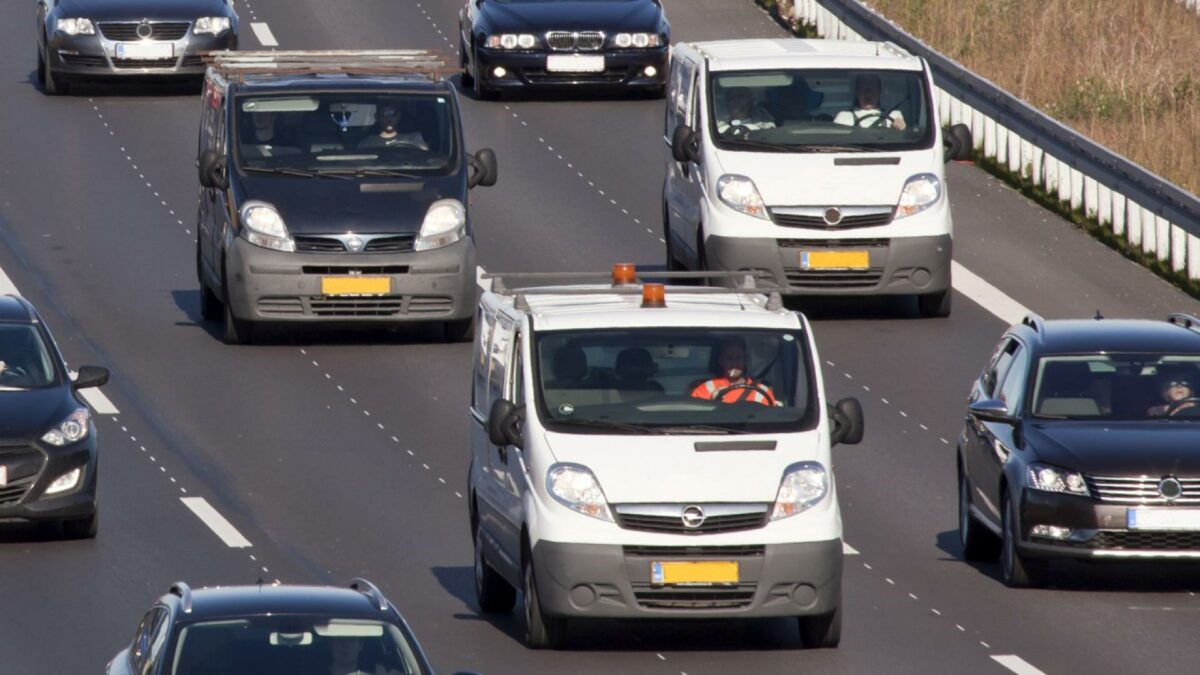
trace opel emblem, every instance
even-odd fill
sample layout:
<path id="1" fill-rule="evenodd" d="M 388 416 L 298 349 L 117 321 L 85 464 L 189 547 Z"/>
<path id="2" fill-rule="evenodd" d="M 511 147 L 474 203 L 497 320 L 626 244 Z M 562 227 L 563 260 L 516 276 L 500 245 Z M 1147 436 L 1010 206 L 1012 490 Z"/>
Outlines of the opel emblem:
<path id="1" fill-rule="evenodd" d="M 151 37 L 153 33 L 153 29 L 151 25 L 148 21 L 144 20 L 136 27 L 136 34 L 143 39 L 147 39 Z"/>
<path id="2" fill-rule="evenodd" d="M 703 509 L 700 506 L 692 505 L 683 509 L 681 516 L 682 523 L 686 528 L 695 529 L 702 526 L 706 519 Z"/>
<path id="3" fill-rule="evenodd" d="M 347 247 L 352 251 L 357 252 L 362 250 L 365 244 L 363 239 L 355 235 L 350 235 L 346 240 Z"/>
<path id="4" fill-rule="evenodd" d="M 1182 486 L 1179 480 L 1173 477 L 1169 476 L 1160 481 L 1158 485 L 1158 491 L 1163 498 L 1168 501 L 1174 501 L 1182 495 Z"/>
<path id="5" fill-rule="evenodd" d="M 843 216 L 840 210 L 836 207 L 830 207 L 825 210 L 823 216 L 825 223 L 832 226 L 839 224 L 842 220 Z"/>

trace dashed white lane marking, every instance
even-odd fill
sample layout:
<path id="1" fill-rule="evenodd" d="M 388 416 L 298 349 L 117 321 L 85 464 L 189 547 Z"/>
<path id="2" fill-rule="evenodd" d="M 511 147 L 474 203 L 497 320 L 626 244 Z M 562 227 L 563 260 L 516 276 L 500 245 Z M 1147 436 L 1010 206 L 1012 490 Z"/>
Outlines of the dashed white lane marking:
<path id="1" fill-rule="evenodd" d="M 485 280 L 482 278 L 486 271 L 482 266 L 477 266 L 476 275 L 477 286 L 484 291 L 490 291 L 492 287 L 492 280 Z"/>
<path id="2" fill-rule="evenodd" d="M 1026 307 L 966 268 L 954 260 L 952 264 L 952 284 L 955 289 L 975 302 L 1008 324 L 1017 324 L 1030 312 Z"/>
<path id="3" fill-rule="evenodd" d="M 859 555 L 860 552 L 847 543 L 848 542 L 843 541 L 843 555 Z"/>
<path id="4" fill-rule="evenodd" d="M 262 46 L 267 47 L 277 47 L 279 44 L 267 23 L 263 22 L 255 22 L 251 24 L 252 31 Z"/>
<path id="5" fill-rule="evenodd" d="M 1020 675 L 1045 675 L 1045 673 L 1020 657 L 1016 655 L 991 655 L 991 658 L 1009 670 Z"/>
<path id="6" fill-rule="evenodd" d="M 251 542 L 244 537 L 235 527 L 218 512 L 202 497 L 181 497 L 181 501 L 230 548 L 244 548 L 252 546 Z"/>

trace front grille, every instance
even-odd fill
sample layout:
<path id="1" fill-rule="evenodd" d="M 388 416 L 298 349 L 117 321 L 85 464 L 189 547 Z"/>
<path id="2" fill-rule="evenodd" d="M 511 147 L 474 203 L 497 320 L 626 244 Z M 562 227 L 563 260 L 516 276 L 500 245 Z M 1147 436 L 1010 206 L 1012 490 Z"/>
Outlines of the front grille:
<path id="1" fill-rule="evenodd" d="M 170 58 L 156 59 L 125 59 L 113 58 L 113 64 L 116 68 L 129 69 L 162 69 L 173 68 L 177 65 L 177 60 L 174 56 Z"/>
<path id="2" fill-rule="evenodd" d="M 367 242 L 364 248 L 364 252 L 405 252 L 412 251 L 414 246 L 415 238 L 414 234 L 398 235 L 375 238 Z"/>
<path id="3" fill-rule="evenodd" d="M 587 72 L 573 73 L 551 72 L 536 68 L 528 68 L 523 71 L 525 77 L 529 82 L 537 84 L 583 84 L 587 83 L 614 84 L 624 82 L 628 76 L 628 69 L 612 69 L 601 72 L 585 73 Z"/>
<path id="4" fill-rule="evenodd" d="M 36 480 L 36 475 L 35 475 L 10 482 L 4 487 L 0 489 L 0 506 L 10 506 L 19 503 L 25 496 Z"/>
<path id="5" fill-rule="evenodd" d="M 752 603 L 757 584 L 753 583 L 735 584 L 724 586 L 698 587 L 658 586 L 647 583 L 634 583 L 632 586 L 636 600 L 641 607 L 653 609 L 695 610 L 712 609 L 735 609 L 747 607 Z"/>
<path id="6" fill-rule="evenodd" d="M 323 296 L 301 297 L 267 297 L 259 299 L 256 309 L 260 315 L 285 317 L 290 316 L 346 317 L 384 317 L 414 315 L 433 316 L 450 314 L 454 308 L 453 298 L 445 296 L 422 296 L 392 295 L 368 297 L 327 297 Z"/>
<path id="7" fill-rule="evenodd" d="M 118 41 L 138 41 L 144 39 L 162 41 L 172 41 L 180 39 L 186 35 L 190 26 L 190 22 L 148 22 L 149 33 L 144 38 L 139 34 L 138 29 L 142 22 L 99 22 L 99 28 L 103 36 L 108 39 Z"/>
<path id="8" fill-rule="evenodd" d="M 1084 476 L 1090 493 L 1102 501 L 1108 502 L 1134 504 L 1200 504 L 1200 478 L 1177 478 L 1182 487 L 1182 493 L 1180 497 L 1169 502 L 1159 493 L 1158 486 L 1162 478 L 1158 477 L 1116 477 Z"/>
<path id="9" fill-rule="evenodd" d="M 785 272 L 789 286 L 794 287 L 823 288 L 870 288 L 878 285 L 881 281 L 883 274 L 883 269 L 855 270 L 802 270 L 798 268 L 785 268 Z"/>
<path id="10" fill-rule="evenodd" d="M 777 245 L 782 248 L 801 248 L 809 250 L 832 249 L 841 249 L 886 248 L 891 240 L 884 238 L 823 239 L 799 239 L 781 238 L 777 240 Z"/>
<path id="11" fill-rule="evenodd" d="M 104 56 L 96 55 L 66 54 L 60 53 L 60 57 L 65 64 L 74 66 L 106 68 L 108 64 L 107 60 Z"/>
<path id="12" fill-rule="evenodd" d="M 391 274 L 408 274 L 409 266 L 405 265 L 347 266 L 322 266 L 306 265 L 301 267 L 303 274 L 336 275 L 352 275 L 363 274 L 368 275 Z"/>
<path id="13" fill-rule="evenodd" d="M 826 230 L 838 230 L 888 225 L 892 220 L 892 213 L 890 212 L 845 216 L 836 224 L 828 224 L 821 215 L 805 215 L 778 213 L 772 213 L 772 219 L 777 226 L 810 228 Z"/>
<path id="14" fill-rule="evenodd" d="M 1099 550 L 1159 551 L 1200 551 L 1200 532 L 1175 531 L 1100 531 L 1084 544 L 1087 548 Z"/>
<path id="15" fill-rule="evenodd" d="M 623 551 L 626 557 L 641 557 L 659 560 L 677 558 L 713 559 L 721 559 L 755 557 L 761 557 L 765 555 L 765 545 L 740 545 L 738 546 L 624 546 Z"/>
<path id="16" fill-rule="evenodd" d="M 293 239 L 297 252 L 338 253 L 346 252 L 346 249 L 341 240 L 334 238 L 317 236 L 299 235 L 293 235 Z"/>
<path id="17" fill-rule="evenodd" d="M 0 464 L 7 466 L 8 482 L 4 487 L 0 487 L 0 506 L 9 506 L 19 503 L 26 495 L 42 471 L 46 460 L 44 454 L 35 448 L 23 446 L 0 446 Z"/>
<path id="18" fill-rule="evenodd" d="M 599 31 L 549 31 L 545 36 L 549 48 L 556 51 L 598 51 L 604 46 L 605 34 Z"/>
<path id="19" fill-rule="evenodd" d="M 701 506 L 711 512 L 699 527 L 689 527 L 684 524 L 681 514 L 684 505 L 618 505 L 614 507 L 617 523 L 620 527 L 632 530 L 691 535 L 712 534 L 753 529 L 765 526 L 769 506 L 765 504 L 739 504 L 741 505 Z"/>
<path id="20" fill-rule="evenodd" d="M 293 238 L 297 252 L 333 253 L 347 253 L 348 249 L 340 238 L 320 235 L 295 235 Z M 403 252 L 409 252 L 413 250 L 415 241 L 415 234 L 402 234 L 382 236 L 367 239 L 362 251 L 368 253 Z"/>

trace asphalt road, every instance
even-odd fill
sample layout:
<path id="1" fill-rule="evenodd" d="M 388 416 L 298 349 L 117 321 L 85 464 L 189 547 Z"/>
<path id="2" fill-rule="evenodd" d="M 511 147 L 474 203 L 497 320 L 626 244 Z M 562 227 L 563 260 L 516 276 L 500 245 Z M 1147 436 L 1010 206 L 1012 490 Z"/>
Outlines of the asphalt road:
<path id="1" fill-rule="evenodd" d="M 834 450 L 848 543 L 859 552 L 846 558 L 844 637 L 840 650 L 806 652 L 789 621 L 598 623 L 579 626 L 565 652 L 530 652 L 520 644 L 517 618 L 481 618 L 474 606 L 464 487 L 467 459 L 469 346 L 440 344 L 436 331 L 279 333 L 269 346 L 226 347 L 200 318 L 194 268 L 196 88 L 89 86 L 72 98 L 45 98 L 32 83 L 35 61 L 32 3 L 0 5 L 0 269 L 42 310 L 72 364 L 103 364 L 114 371 L 106 393 L 120 413 L 100 416 L 102 529 L 94 542 L 57 542 L 32 527 L 0 527 L 0 673 L 94 673 L 129 640 L 143 610 L 177 578 L 195 585 L 266 582 L 341 583 L 360 575 L 376 581 L 407 616 L 439 668 L 501 673 L 924 672 L 1126 673 L 1175 670 L 1200 656 L 1194 637 L 1200 576 L 1186 568 L 1063 565 L 1054 589 L 1021 591 L 1004 588 L 995 565 L 966 565 L 957 556 L 953 451 L 968 387 L 1005 325 L 1005 298 L 1051 319 L 1092 315 L 1161 318 L 1169 311 L 1200 313 L 1200 305 L 967 164 L 949 167 L 958 262 L 991 286 L 964 286 L 949 320 L 922 320 L 904 303 L 824 301 L 797 305 L 812 317 L 832 397 L 858 395 L 866 410 L 867 434 L 863 444 Z M 480 264 L 495 271 L 595 269 L 616 260 L 661 265 L 662 102 L 649 100 L 543 99 L 479 103 L 463 97 L 469 149 L 494 147 L 500 161 L 500 183 L 471 193 Z M 266 23 L 282 48 L 456 48 L 458 0 L 254 0 L 239 3 L 245 48 L 257 47 L 250 23 Z M 665 0 L 676 41 L 784 34 L 747 0 Z M 202 497 L 251 544 L 229 547 L 181 501 Z"/>

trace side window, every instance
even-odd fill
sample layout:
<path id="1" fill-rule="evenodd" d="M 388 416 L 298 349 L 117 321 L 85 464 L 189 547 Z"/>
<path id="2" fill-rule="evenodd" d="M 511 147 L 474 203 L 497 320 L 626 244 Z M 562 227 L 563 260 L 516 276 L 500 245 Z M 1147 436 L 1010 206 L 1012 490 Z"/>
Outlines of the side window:
<path id="1" fill-rule="evenodd" d="M 510 400 L 519 406 L 524 402 L 524 395 L 523 363 L 524 359 L 522 349 L 522 333 L 518 330 L 514 335 L 512 340 L 513 346 L 512 366 L 509 370 L 510 374 L 509 379 L 510 380 L 509 391 Z"/>
<path id="2" fill-rule="evenodd" d="M 668 101 L 666 107 L 666 122 L 665 135 L 667 139 L 671 138 L 676 128 L 680 125 L 689 123 L 689 109 L 693 96 L 693 86 L 695 79 L 695 67 L 691 62 L 683 58 L 672 59 L 669 77 L 669 88 Z"/>
<path id="3" fill-rule="evenodd" d="M 984 395 L 990 398 L 995 398 L 997 387 L 1011 363 L 1013 355 L 1018 344 L 1015 340 L 1008 338 L 1000 343 L 995 351 L 983 376 L 982 386 Z"/>
<path id="4" fill-rule="evenodd" d="M 492 401 L 503 397 L 506 393 L 508 365 L 512 354 L 511 346 L 514 326 L 512 320 L 501 314 L 497 316 L 489 351 L 488 400 L 489 408 Z M 483 410 L 485 414 L 489 411 Z"/>
<path id="5" fill-rule="evenodd" d="M 698 107 L 699 103 L 698 74 L 697 69 L 689 67 L 689 82 L 686 87 L 687 93 L 685 123 L 695 130 L 698 130 Z"/>
<path id="6" fill-rule="evenodd" d="M 139 673 L 145 672 L 145 667 L 149 663 L 156 629 L 163 623 L 165 612 L 157 607 L 148 611 L 139 625 L 130 648 L 130 658 L 133 671 Z"/>
<path id="7" fill-rule="evenodd" d="M 473 364 L 474 378 L 472 392 L 472 405 L 476 411 L 486 415 L 489 410 L 490 403 L 487 388 L 490 342 L 495 319 L 494 314 L 489 313 L 481 305 L 476 320 L 477 334 Z"/>
<path id="8" fill-rule="evenodd" d="M 998 391 L 996 398 L 1005 403 L 1011 414 L 1019 411 L 1022 404 L 1027 380 L 1026 376 L 1029 364 L 1029 352 L 1018 344 L 1009 366 Z"/>
<path id="9" fill-rule="evenodd" d="M 149 658 L 143 668 L 143 675 L 150 675 L 153 671 L 155 666 L 160 662 L 162 653 L 169 631 L 170 624 L 168 620 L 169 614 L 166 609 L 158 609 L 151 635 Z"/>

